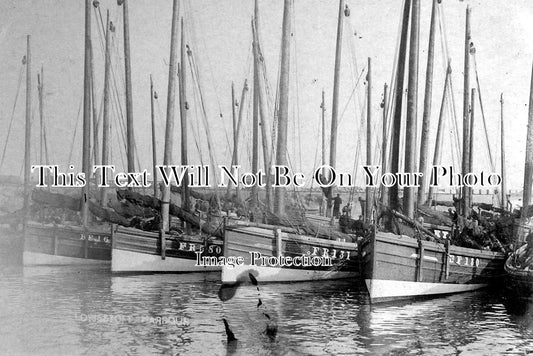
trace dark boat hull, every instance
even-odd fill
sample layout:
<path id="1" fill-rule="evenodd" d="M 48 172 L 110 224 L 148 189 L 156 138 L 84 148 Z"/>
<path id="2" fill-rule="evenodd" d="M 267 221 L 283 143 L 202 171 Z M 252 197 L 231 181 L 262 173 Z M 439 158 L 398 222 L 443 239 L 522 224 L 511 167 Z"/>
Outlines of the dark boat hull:
<path id="1" fill-rule="evenodd" d="M 506 280 L 506 288 L 512 296 L 521 299 L 533 299 L 533 271 L 521 269 L 516 267 L 513 262 L 518 255 L 525 252 L 526 244 L 520 248 L 507 259 L 505 264 Z"/>
<path id="2" fill-rule="evenodd" d="M 501 279 L 503 275 L 504 254 L 481 250 L 451 246 L 430 241 L 419 241 L 414 238 L 381 232 L 377 232 L 374 236 L 361 242 L 361 259 L 364 279 L 372 303 L 403 299 L 450 294 L 470 291 L 482 288 Z"/>
<path id="3" fill-rule="evenodd" d="M 228 228 L 225 233 L 224 256 L 233 258 L 242 257 L 243 264 L 233 266 L 227 265 L 222 266 L 222 283 L 233 283 L 248 280 L 249 273 L 253 274 L 259 282 L 287 282 L 352 278 L 358 276 L 359 270 L 359 265 L 357 256 L 358 248 L 356 243 L 344 242 L 282 232 L 271 229 L 255 227 L 241 227 L 237 228 Z M 308 256 L 306 258 L 331 256 L 331 266 L 327 266 L 326 260 L 320 260 L 321 264 L 317 266 L 295 266 L 285 262 L 283 266 L 259 261 L 252 263 L 254 252 L 268 258 L 281 256 L 300 259 L 304 264 L 302 256 Z"/>
<path id="4" fill-rule="evenodd" d="M 24 227 L 24 240 L 23 265 L 65 265 L 88 264 L 109 264 L 111 257 L 111 232 L 109 224 L 95 227 L 82 228 L 84 227 L 44 224 L 33 222 L 27 222 Z"/>

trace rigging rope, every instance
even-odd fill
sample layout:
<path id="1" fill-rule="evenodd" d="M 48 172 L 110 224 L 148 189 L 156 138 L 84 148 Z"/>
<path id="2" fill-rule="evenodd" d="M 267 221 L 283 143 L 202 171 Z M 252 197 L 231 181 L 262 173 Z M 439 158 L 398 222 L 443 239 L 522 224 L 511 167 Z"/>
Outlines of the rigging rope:
<path id="1" fill-rule="evenodd" d="M 201 52 L 204 53 L 207 58 L 207 65 L 210 77 L 210 81 L 214 88 L 214 91 L 219 111 L 219 117 L 223 119 L 221 104 L 220 99 L 218 94 L 218 90 L 217 81 L 215 80 L 214 73 L 205 41 L 205 37 L 201 37 L 201 42 L 205 50 Z M 187 30 L 189 31 L 189 38 L 191 42 L 192 47 L 199 48 L 196 44 L 197 42 L 196 27 L 194 15 L 194 12 L 191 7 L 190 0 L 185 3 L 188 7 L 189 11 L 187 11 L 187 18 L 190 19 L 191 26 L 187 26 Z M 229 137 L 226 125 L 226 121 L 222 120 L 222 125 L 224 130 L 225 136 L 226 138 L 227 152 L 230 152 L 231 157 L 231 146 Z"/>
<path id="2" fill-rule="evenodd" d="M 72 156 L 74 148 L 75 139 L 79 122 L 80 120 L 80 115 L 83 99 L 80 99 L 80 103 L 79 105 L 77 117 L 75 127 L 73 136 L 70 149 L 69 152 L 68 164 L 70 164 L 72 161 Z"/>
<path id="3" fill-rule="evenodd" d="M 453 119 L 451 128 L 452 126 L 454 130 L 455 145 L 452 145 L 456 149 L 452 149 L 452 156 L 455 152 L 456 156 L 456 160 L 459 162 L 461 161 L 462 151 L 461 147 L 462 143 L 459 138 L 459 130 L 458 117 L 457 113 L 456 104 L 455 93 L 453 89 L 453 85 L 452 76 L 449 76 L 449 87 L 451 96 L 451 100 L 448 100 L 449 104 L 449 109 Z M 449 56 L 447 33 L 445 26 L 444 8 L 441 4 L 441 6 L 437 6 L 437 15 L 439 22 L 439 28 L 441 44 L 444 59 L 443 62 L 444 70 L 446 73 L 448 64 L 451 60 Z"/>
<path id="4" fill-rule="evenodd" d="M 478 93 L 479 102 L 483 121 L 484 130 L 488 153 L 489 158 L 492 171 L 495 171 L 495 162 L 494 162 L 489 139 L 485 116 L 483 103 L 482 99 L 479 79 L 476 59 L 475 52 L 475 50 L 472 54 L 474 65 L 475 74 Z"/>
<path id="5" fill-rule="evenodd" d="M 3 148 L 2 157 L 0 161 L 0 172 L 3 165 L 5 157 L 7 147 L 14 119 L 14 115 L 20 91 L 21 84 L 22 80 L 22 76 L 24 71 L 25 65 L 26 64 L 22 63 L 19 75 L 17 87 L 16 94 L 12 110 L 10 122 L 9 124 L 5 143 Z"/>
<path id="6" fill-rule="evenodd" d="M 201 116 L 203 120 L 204 126 L 206 133 L 209 155 L 212 167 L 218 167 L 214 155 L 214 148 L 213 141 L 211 136 L 210 127 L 205 107 L 205 102 L 203 98 L 203 94 L 200 85 L 201 81 L 200 80 L 198 69 L 195 62 L 192 50 L 187 51 L 189 66 L 195 87 L 198 92 L 199 96 L 200 106 L 202 114 Z M 220 211 L 220 202 L 218 190 L 215 191 L 218 208 Z M 215 182 L 218 187 L 218 175 L 215 174 Z"/>

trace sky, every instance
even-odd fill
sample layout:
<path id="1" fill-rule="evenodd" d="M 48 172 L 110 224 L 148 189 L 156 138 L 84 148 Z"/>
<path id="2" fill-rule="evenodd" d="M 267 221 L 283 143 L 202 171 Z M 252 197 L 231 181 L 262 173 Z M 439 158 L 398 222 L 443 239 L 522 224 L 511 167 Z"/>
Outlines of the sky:
<path id="1" fill-rule="evenodd" d="M 82 1 L 56 0 L 5 0 L 0 3 L 0 148 L 3 149 L 19 84 L 20 90 L 13 117 L 13 126 L 0 174 L 20 175 L 22 165 L 24 129 L 25 77 L 21 60 L 26 51 L 26 35 L 31 35 L 33 84 L 32 92 L 33 108 L 32 162 L 38 163 L 39 127 L 36 75 L 42 65 L 44 72 L 44 112 L 51 163 L 64 166 L 72 164 L 81 171 L 81 118 L 78 114 L 83 95 L 84 5 Z M 504 94 L 505 144 L 508 187 L 520 190 L 522 186 L 528 106 L 533 50 L 533 6 L 526 0 L 505 1 L 501 0 L 470 1 L 442 0 L 448 50 L 452 62 L 454 93 L 459 122 L 461 126 L 463 79 L 465 9 L 468 4 L 472 9 L 472 37 L 476 50 L 476 60 L 491 148 L 499 168 L 500 134 L 500 93 Z M 235 84 L 235 96 L 239 101 L 244 79 L 251 85 L 251 18 L 253 14 L 253 0 L 182 0 L 179 13 L 184 17 L 186 42 L 193 51 L 217 164 L 229 164 L 231 153 L 231 84 Z M 351 172 L 356 162 L 359 182 L 362 176 L 361 159 L 355 161 L 365 89 L 364 72 L 369 57 L 372 62 L 372 96 L 373 140 L 380 139 L 382 110 L 380 106 L 383 85 L 391 80 L 402 8 L 401 0 L 346 0 L 351 15 L 344 18 L 339 105 L 340 118 L 337 151 L 338 171 Z M 289 157 L 293 170 L 309 174 L 320 163 L 320 115 L 321 91 L 325 90 L 327 130 L 328 136 L 331 111 L 338 2 L 322 0 L 294 0 L 291 46 L 291 73 L 289 129 Z M 162 161 L 166 107 L 172 0 L 136 0 L 129 3 L 131 52 L 133 87 L 133 117 L 140 170 L 151 169 L 150 74 L 158 95 L 156 102 L 156 128 L 158 159 Z M 276 91 L 280 50 L 283 1 L 259 0 L 259 30 L 269 86 L 269 112 L 272 112 Z M 116 27 L 113 37 L 112 65 L 119 100 L 112 103 L 113 135 L 111 146 L 113 163 L 123 169 L 123 142 L 119 132 L 118 105 L 125 111 L 122 12 L 116 1 L 100 0 L 100 9 L 104 22 L 107 8 Z M 189 116 L 189 162 L 193 164 L 209 163 L 204 123 L 189 70 L 188 90 Z M 418 105 L 418 126 L 421 126 L 431 7 L 431 1 L 421 1 L 421 12 Z M 430 158 L 432 154 L 445 74 L 440 32 L 437 31 L 431 117 Z M 92 36 L 94 49 L 96 102 L 99 109 L 102 101 L 104 58 L 99 14 L 92 8 Z M 243 107 L 244 119 L 239 158 L 244 170 L 249 170 L 251 146 L 251 111 L 249 94 Z M 481 124 L 477 120 L 474 171 L 490 171 Z M 454 146 L 448 133 L 445 137 L 443 164 L 453 164 L 450 153 Z M 177 120 L 173 155 L 178 165 L 179 149 L 179 124 Z M 482 119 L 476 106 L 476 120 Z M 375 164 L 379 153 L 374 149 Z M 473 71 L 470 85 L 475 84 Z M 365 157 L 364 148 L 358 156 Z"/>

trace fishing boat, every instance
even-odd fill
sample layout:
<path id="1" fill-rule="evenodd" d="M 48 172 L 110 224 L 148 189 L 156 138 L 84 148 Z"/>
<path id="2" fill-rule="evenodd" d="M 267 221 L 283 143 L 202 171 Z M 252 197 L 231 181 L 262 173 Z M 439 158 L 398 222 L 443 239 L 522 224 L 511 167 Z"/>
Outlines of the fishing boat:
<path id="1" fill-rule="evenodd" d="M 362 274 L 372 303 L 411 298 L 450 294 L 475 290 L 502 280 L 505 255 L 502 251 L 492 251 L 480 247 L 457 246 L 458 226 L 439 227 L 445 229 L 438 234 L 428 227 L 416 216 L 414 187 L 403 187 L 403 205 L 401 204 L 398 184 L 388 188 L 387 199 L 382 198 L 379 208 L 381 213 L 374 223 L 372 231 L 360 242 L 360 254 Z M 403 11 L 402 31 L 400 41 L 396 82 L 394 114 L 392 123 L 391 146 L 392 164 L 389 172 L 399 172 L 399 140 L 402 115 L 403 86 L 409 18 L 411 12 L 411 35 L 409 55 L 409 71 L 408 82 L 405 151 L 405 172 L 414 172 L 414 155 L 416 124 L 416 102 L 418 63 L 418 41 L 420 0 L 405 0 Z M 463 174 L 471 171 L 473 132 L 473 124 L 475 89 L 473 89 L 470 102 L 470 89 L 468 80 L 470 48 L 470 8 L 466 12 L 464 124 L 463 122 Z M 458 219 L 474 219 L 470 204 L 471 188 L 464 186 L 462 192 L 461 205 Z M 435 27 L 435 7 L 440 6 L 436 0 L 433 3 L 431 32 Z M 450 71 L 448 66 L 446 85 Z M 432 44 L 430 35 L 430 54 Z"/>
<path id="2" fill-rule="evenodd" d="M 506 281 L 506 287 L 512 297 L 520 299 L 531 299 L 533 296 L 533 236 L 532 232 L 533 228 L 530 223 L 531 195 L 533 175 L 532 173 L 533 165 L 533 68 L 532 70 L 528 118 L 528 125 L 526 143 L 526 151 L 523 196 L 523 206 L 521 210 L 521 216 L 515 240 L 518 247 L 508 258 L 505 263 Z M 503 97 L 501 100 L 503 107 Z"/>
<path id="3" fill-rule="evenodd" d="M 276 230 L 276 225 L 269 228 L 249 226 L 226 228 L 224 244 L 224 256 L 242 257 L 242 264 L 234 266 L 224 265 L 222 269 L 222 283 L 233 283 L 248 280 L 248 274 L 252 273 L 259 282 L 286 282 L 354 278 L 358 275 L 359 268 L 357 244 L 352 242 L 338 241 Z"/>
<path id="4" fill-rule="evenodd" d="M 145 231 L 117 226 L 113 228 L 112 262 L 111 269 L 113 273 L 162 272 L 199 272 L 220 271 L 220 266 L 198 266 L 197 259 L 203 257 L 212 257 L 216 258 L 222 255 L 222 241 L 220 237 L 221 233 L 216 232 L 222 220 L 210 216 L 202 218 L 191 209 L 189 197 L 191 193 L 188 186 L 187 174 L 180 189 L 181 197 L 181 208 L 171 202 L 171 185 L 165 183 L 161 200 L 148 197 L 144 200 L 150 202 L 157 201 L 157 208 L 161 213 L 161 225 L 157 232 Z M 173 1 L 173 10 L 168 85 L 166 131 L 164 157 L 164 164 L 167 168 L 172 162 L 173 133 L 176 83 L 175 78 L 179 77 L 179 105 L 181 124 L 181 166 L 187 166 L 187 146 L 186 81 L 187 61 L 186 56 L 192 56 L 192 51 L 186 48 L 184 24 L 183 17 L 181 21 L 181 42 L 178 36 L 179 24 L 179 5 L 178 0 Z M 171 217 L 171 212 L 185 222 L 184 225 L 172 230 Z M 152 130 L 154 130 L 153 115 L 153 102 L 154 98 L 153 85 L 151 85 L 152 115 Z M 178 64 L 178 48 L 180 52 L 180 64 Z M 156 163 L 154 144 L 154 168 Z M 142 199 L 132 199 L 137 202 Z M 154 196 L 158 195 L 155 190 Z"/>
<path id="5" fill-rule="evenodd" d="M 295 211 L 286 208 L 283 188 L 276 187 L 274 191 L 273 212 L 267 211 L 270 206 L 267 193 L 266 213 L 275 224 L 266 224 L 251 222 L 233 226 L 226 226 L 224 237 L 224 257 L 240 259 L 240 263 L 234 265 L 226 264 L 222 266 L 222 282 L 231 284 L 249 280 L 249 274 L 253 275 L 258 282 L 286 282 L 350 278 L 356 277 L 360 269 L 357 257 L 358 246 L 351 236 L 337 232 L 333 228 L 318 224 L 314 224 L 298 215 Z M 285 0 L 282 30 L 281 63 L 278 114 L 276 165 L 287 166 L 287 147 L 286 136 L 288 120 L 289 80 L 289 66 L 292 1 Z M 261 56 L 258 33 L 258 9 L 256 1 L 254 18 L 252 22 L 254 57 L 254 78 L 262 78 L 259 72 Z M 340 1 L 339 22 L 341 27 L 345 2 Z M 258 104 L 264 102 L 261 90 L 255 89 L 254 96 L 258 95 Z M 265 127 L 263 113 L 261 126 Z M 258 88 L 258 83 L 255 79 L 254 88 Z M 269 162 L 266 156 L 264 162 Z"/>
<path id="6" fill-rule="evenodd" d="M 25 149 L 24 192 L 24 216 L 23 233 L 24 237 L 23 260 L 24 265 L 75 264 L 109 264 L 111 256 L 111 232 L 110 225 L 106 223 L 89 223 L 89 207 L 92 202 L 88 199 L 77 199 L 64 194 L 53 193 L 37 190 L 30 192 L 30 165 L 31 111 L 31 62 L 30 39 L 28 35 L 26 60 L 27 70 L 26 127 Z M 90 159 L 91 82 L 91 41 L 90 37 L 91 21 L 91 1 L 87 0 L 85 4 L 85 48 L 83 134 L 83 164 L 82 171 L 89 173 Z M 81 211 L 81 222 L 76 212 L 75 219 L 68 219 L 61 221 L 55 221 L 60 217 L 55 217 L 54 221 L 40 222 L 38 218 L 39 212 L 31 212 L 29 203 L 30 194 L 35 202 L 40 195 L 44 202 L 38 209 L 45 209 L 49 206 L 57 208 L 65 208 L 69 206 L 75 211 Z M 81 196 L 89 197 L 89 182 L 82 189 Z M 42 95 L 42 86 L 39 91 Z"/>
<path id="7" fill-rule="evenodd" d="M 471 291 L 485 287 L 502 278 L 502 266 L 505 260 L 505 255 L 501 253 L 460 247 L 444 243 L 385 232 L 376 232 L 372 237 L 361 242 L 361 262 L 363 266 L 363 277 L 369 293 L 371 302 L 381 302 L 414 297 L 431 296 Z"/>

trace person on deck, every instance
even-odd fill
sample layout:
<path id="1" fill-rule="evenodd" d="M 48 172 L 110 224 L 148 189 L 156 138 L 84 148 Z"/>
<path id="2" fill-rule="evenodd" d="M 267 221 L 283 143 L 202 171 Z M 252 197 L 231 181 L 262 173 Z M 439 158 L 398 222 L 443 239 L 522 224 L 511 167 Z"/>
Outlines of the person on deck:
<path id="1" fill-rule="evenodd" d="M 338 195 L 333 199 L 333 215 L 335 218 L 339 218 L 340 216 L 340 207 L 342 203 L 342 199 L 340 198 L 340 194 L 336 194 Z"/>
<path id="2" fill-rule="evenodd" d="M 343 215 L 348 216 L 346 217 L 351 217 L 351 204 L 349 203 L 343 207 L 342 211 Z"/>

